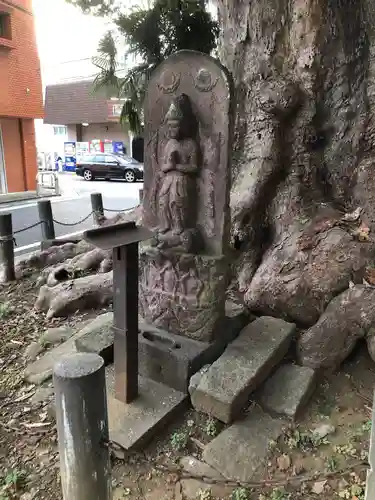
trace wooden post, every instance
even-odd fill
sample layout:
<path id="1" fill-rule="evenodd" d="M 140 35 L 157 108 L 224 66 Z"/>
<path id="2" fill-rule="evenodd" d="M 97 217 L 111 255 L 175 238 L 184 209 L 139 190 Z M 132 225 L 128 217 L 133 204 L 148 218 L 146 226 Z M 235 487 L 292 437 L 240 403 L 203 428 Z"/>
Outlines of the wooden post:
<path id="1" fill-rule="evenodd" d="M 12 217 L 10 213 L 0 215 L 0 282 L 4 283 L 15 280 L 14 251 L 14 241 L 12 223 Z"/>
<path id="2" fill-rule="evenodd" d="M 93 214 L 94 223 L 98 225 L 103 218 L 104 216 L 104 212 L 102 194 L 100 193 L 92 193 L 91 196 L 91 203 Z"/>
<path id="3" fill-rule="evenodd" d="M 60 457 L 61 479 L 64 500 L 112 500 L 109 449 L 107 445 L 109 441 L 104 361 L 100 356 L 90 353 L 76 353 L 61 359 L 54 368 L 53 379 L 56 397 L 56 414 Z"/>
<path id="4" fill-rule="evenodd" d="M 114 350 L 115 384 L 116 398 L 125 403 L 130 403 L 138 397 L 138 335 L 139 331 L 138 318 L 138 242 L 113 249 L 114 306 Z"/>
<path id="5" fill-rule="evenodd" d="M 42 223 L 41 226 L 42 236 L 42 240 L 51 240 L 55 239 L 55 232 L 53 219 L 52 208 L 50 200 L 41 200 L 37 202 L 38 208 L 39 218 Z"/>

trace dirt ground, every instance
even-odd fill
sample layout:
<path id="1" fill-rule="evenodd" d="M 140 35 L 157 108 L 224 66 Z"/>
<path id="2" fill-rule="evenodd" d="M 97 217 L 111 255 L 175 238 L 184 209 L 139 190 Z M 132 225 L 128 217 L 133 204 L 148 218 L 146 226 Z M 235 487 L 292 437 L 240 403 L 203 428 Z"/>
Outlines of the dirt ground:
<path id="1" fill-rule="evenodd" d="M 375 385 L 375 365 L 368 356 L 364 345 L 360 345 L 338 373 L 330 376 L 316 392 L 307 410 L 298 423 L 286 431 L 278 442 L 270 443 L 268 461 L 264 469 L 263 480 L 258 483 L 237 485 L 220 482 L 210 484 L 181 470 L 179 466 L 180 457 L 187 456 L 201 457 L 202 448 L 222 429 L 222 424 L 192 410 L 187 412 L 141 454 L 128 454 L 118 449 L 112 451 L 114 499 L 181 500 L 185 497 L 200 500 L 228 499 L 237 500 L 262 500 L 335 499 L 364 500 L 373 389 Z M 25 364 L 24 351 L 49 326 L 71 325 L 98 314 L 77 315 L 70 319 L 46 322 L 43 315 L 32 311 L 38 289 L 33 286 L 35 281 L 31 278 L 20 283 L 1 287 L 0 292 L 0 322 L 1 326 L 0 351 L 0 500 L 61 499 L 57 442 L 54 418 L 44 402 L 33 403 L 36 387 L 24 383 L 22 375 Z M 319 438 L 313 429 L 318 429 Z"/>

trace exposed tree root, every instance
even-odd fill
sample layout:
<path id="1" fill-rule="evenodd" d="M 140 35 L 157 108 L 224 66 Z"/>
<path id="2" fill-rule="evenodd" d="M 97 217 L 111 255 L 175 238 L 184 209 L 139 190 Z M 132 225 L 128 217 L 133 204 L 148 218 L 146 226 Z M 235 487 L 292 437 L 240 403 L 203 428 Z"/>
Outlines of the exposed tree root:
<path id="1" fill-rule="evenodd" d="M 83 240 L 77 243 L 67 243 L 63 245 L 50 247 L 47 250 L 36 252 L 18 263 L 16 267 L 16 272 L 17 276 L 21 276 L 26 272 L 34 270 L 40 270 L 68 260 L 89 251 L 93 249 L 92 245 Z"/>
<path id="2" fill-rule="evenodd" d="M 45 285 L 41 287 L 35 307 L 38 310 L 47 312 L 47 318 L 59 316 L 66 316 L 70 314 L 74 314 L 77 310 L 83 310 L 104 307 L 111 303 L 113 298 L 113 272 L 97 274 L 63 282 L 52 287 Z"/>
<path id="3" fill-rule="evenodd" d="M 363 285 L 354 285 L 331 301 L 317 323 L 301 336 L 298 346 L 298 355 L 301 363 L 314 369 L 333 370 L 337 368 L 351 352 L 359 339 L 366 336 L 370 329 L 375 323 L 375 288 Z M 367 340 L 373 343 L 373 336 Z"/>

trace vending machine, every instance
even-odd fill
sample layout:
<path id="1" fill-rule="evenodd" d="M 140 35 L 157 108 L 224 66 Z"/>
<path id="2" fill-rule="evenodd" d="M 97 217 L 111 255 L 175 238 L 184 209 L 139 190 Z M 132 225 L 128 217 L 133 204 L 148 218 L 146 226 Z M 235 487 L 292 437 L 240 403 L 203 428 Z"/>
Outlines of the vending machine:
<path id="1" fill-rule="evenodd" d="M 114 153 L 125 154 L 126 150 L 123 142 L 119 141 L 104 140 L 104 152 L 107 153 Z"/>
<path id="2" fill-rule="evenodd" d="M 127 154 L 126 153 L 126 148 L 123 142 L 119 141 L 113 141 L 113 153 Z"/>
<path id="3" fill-rule="evenodd" d="M 76 168 L 76 143 L 74 142 L 65 142 L 64 145 L 65 166 L 64 169 L 66 171 L 75 172 Z"/>
<path id="4" fill-rule="evenodd" d="M 90 153 L 94 153 L 98 152 L 98 153 L 106 151 L 104 149 L 104 141 L 103 141 L 95 139 L 89 142 L 89 151 Z"/>
<path id="5" fill-rule="evenodd" d="M 89 142 L 77 142 L 76 145 L 76 160 L 79 161 L 81 157 L 89 152 Z"/>

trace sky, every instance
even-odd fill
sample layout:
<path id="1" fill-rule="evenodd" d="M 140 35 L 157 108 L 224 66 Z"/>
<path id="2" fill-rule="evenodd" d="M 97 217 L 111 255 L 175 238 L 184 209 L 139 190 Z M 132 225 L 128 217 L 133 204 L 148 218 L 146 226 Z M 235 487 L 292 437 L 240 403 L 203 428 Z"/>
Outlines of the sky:
<path id="1" fill-rule="evenodd" d="M 37 40 L 42 69 L 44 84 L 54 83 L 64 78 L 68 79 L 73 77 L 88 76 L 96 69 L 92 67 L 90 60 L 95 54 L 100 39 L 108 28 L 104 20 L 99 18 L 83 15 L 78 9 L 62 0 L 33 0 Z"/>
<path id="2" fill-rule="evenodd" d="M 83 78 L 94 77 L 97 73 L 97 69 L 91 64 L 91 58 L 96 55 L 98 44 L 104 33 L 110 29 L 110 24 L 103 19 L 83 14 L 79 9 L 67 3 L 63 0 L 33 0 L 33 7 L 35 16 L 36 32 L 44 86 L 62 81 L 70 81 Z M 122 5 L 129 7 L 136 5 L 148 6 L 149 0 L 122 0 Z"/>

